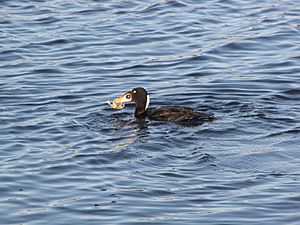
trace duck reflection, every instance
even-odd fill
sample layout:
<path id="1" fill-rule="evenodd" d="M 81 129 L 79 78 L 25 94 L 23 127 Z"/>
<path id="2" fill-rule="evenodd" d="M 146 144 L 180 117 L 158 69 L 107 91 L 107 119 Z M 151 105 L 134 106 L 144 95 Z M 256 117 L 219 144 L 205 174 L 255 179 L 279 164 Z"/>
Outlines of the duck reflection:
<path id="1" fill-rule="evenodd" d="M 150 122 L 145 119 L 134 119 L 126 120 L 124 116 L 124 115 L 117 114 L 119 115 L 114 114 L 112 118 L 113 118 L 113 122 L 112 124 L 114 125 L 113 130 L 116 131 L 114 139 L 120 140 L 124 140 L 122 142 L 117 144 L 116 146 L 116 150 L 118 150 L 123 149 L 132 144 L 137 143 L 146 143 L 148 142 L 150 133 L 149 128 L 149 123 Z"/>

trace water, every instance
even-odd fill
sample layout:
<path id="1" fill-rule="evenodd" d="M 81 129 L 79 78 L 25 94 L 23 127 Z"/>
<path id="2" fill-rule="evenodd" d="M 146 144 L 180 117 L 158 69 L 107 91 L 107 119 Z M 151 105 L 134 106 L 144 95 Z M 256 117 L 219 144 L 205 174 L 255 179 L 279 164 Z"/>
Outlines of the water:
<path id="1" fill-rule="evenodd" d="M 0 78 L 0 183 L 0 220 L 2 224 L 223 224 L 300 224 L 300 154 L 299 150 L 300 114 L 300 5 L 298 1 L 195 1 L 191 0 L 109 1 L 13 1 L 2 1 L 0 8 Z M 174 124 L 148 121 L 139 124 L 133 117 L 133 105 L 127 105 L 124 111 L 114 111 L 104 103 L 137 86 L 143 86 L 151 93 L 151 107 L 170 104 L 185 106 L 216 115 L 215 121 L 194 127 L 185 127 Z"/>

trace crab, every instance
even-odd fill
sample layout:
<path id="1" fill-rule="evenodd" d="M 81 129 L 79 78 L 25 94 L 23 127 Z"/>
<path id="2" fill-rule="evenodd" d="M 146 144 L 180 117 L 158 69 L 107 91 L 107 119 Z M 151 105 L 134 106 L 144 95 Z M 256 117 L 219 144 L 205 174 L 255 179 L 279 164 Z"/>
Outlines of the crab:
<path id="1" fill-rule="evenodd" d="M 122 109 L 126 106 L 125 105 L 124 103 L 118 103 L 115 101 L 116 99 L 115 100 L 111 102 L 112 101 L 107 100 L 106 103 L 108 103 L 111 107 L 112 108 L 117 110 Z"/>

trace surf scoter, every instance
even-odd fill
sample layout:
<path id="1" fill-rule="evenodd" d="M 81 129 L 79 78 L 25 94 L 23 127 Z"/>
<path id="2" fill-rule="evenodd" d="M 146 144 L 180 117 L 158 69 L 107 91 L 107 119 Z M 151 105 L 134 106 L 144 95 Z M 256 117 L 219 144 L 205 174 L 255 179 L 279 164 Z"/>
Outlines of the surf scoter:
<path id="1" fill-rule="evenodd" d="M 117 109 L 121 109 L 125 107 L 125 103 L 131 102 L 135 102 L 136 106 L 135 107 L 135 117 L 142 119 L 146 117 L 150 119 L 150 120 L 161 121 L 173 122 L 178 124 L 187 125 L 197 125 L 201 124 L 206 121 L 211 121 L 213 118 L 213 116 L 200 113 L 191 109 L 185 107 L 177 106 L 165 106 L 158 108 L 148 108 L 150 101 L 150 97 L 146 90 L 141 87 L 132 89 L 134 90 L 129 91 L 114 100 L 112 103 L 108 101 L 112 108 Z"/>

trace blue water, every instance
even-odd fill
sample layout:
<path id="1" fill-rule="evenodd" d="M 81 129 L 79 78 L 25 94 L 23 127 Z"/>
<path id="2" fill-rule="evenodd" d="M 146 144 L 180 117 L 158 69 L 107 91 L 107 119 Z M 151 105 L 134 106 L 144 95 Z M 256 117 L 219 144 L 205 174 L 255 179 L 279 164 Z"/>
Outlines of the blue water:
<path id="1" fill-rule="evenodd" d="M 215 224 L 222 225 L 261 224 L 265 225 L 300 224 L 300 49 L 300 3 L 294 0 L 212 1 L 179 0 L 119 1 L 80 1 L 1 1 L 0 11 L 0 224 L 98 224 Z M 123 111 L 114 111 L 105 103 L 138 86 L 146 87 L 151 96 L 151 107 L 171 104 L 189 107 L 202 112 L 213 113 L 216 119 L 200 126 L 186 127 L 174 124 L 150 121 L 137 123 L 133 115 L 134 105 L 127 105 Z"/>

